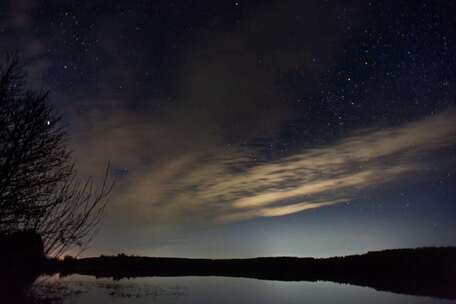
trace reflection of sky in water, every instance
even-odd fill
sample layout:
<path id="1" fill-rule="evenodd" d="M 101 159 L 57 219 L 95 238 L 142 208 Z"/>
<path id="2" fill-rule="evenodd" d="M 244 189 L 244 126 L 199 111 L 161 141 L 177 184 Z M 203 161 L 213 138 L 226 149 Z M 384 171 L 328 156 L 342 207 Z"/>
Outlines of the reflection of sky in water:
<path id="1" fill-rule="evenodd" d="M 116 281 L 107 278 L 97 279 L 87 276 L 73 275 L 65 278 L 51 277 L 41 277 L 33 289 L 35 293 L 42 293 L 51 298 L 63 298 L 63 304 L 122 303 L 136 303 L 140 304 L 151 303 L 279 303 L 396 303 L 453 303 L 455 302 L 429 298 L 400 295 L 388 292 L 380 292 L 370 288 L 325 282 L 285 282 L 238 278 L 212 277 L 154 277 L 127 279 Z"/>

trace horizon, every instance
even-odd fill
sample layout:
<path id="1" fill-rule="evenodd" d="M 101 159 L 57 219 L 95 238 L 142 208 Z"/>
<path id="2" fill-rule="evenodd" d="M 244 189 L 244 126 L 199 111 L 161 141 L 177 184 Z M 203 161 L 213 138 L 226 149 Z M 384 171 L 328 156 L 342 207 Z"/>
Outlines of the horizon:
<path id="1" fill-rule="evenodd" d="M 193 257 L 164 256 L 142 256 L 133 254 L 129 255 L 123 253 L 119 253 L 112 255 L 106 255 L 102 253 L 98 256 L 73 256 L 69 255 L 69 259 L 85 259 L 108 258 L 121 258 L 125 257 L 140 258 L 151 258 L 166 259 L 170 259 L 209 260 L 243 260 L 269 258 L 295 258 L 304 259 L 308 258 L 317 259 L 326 259 L 343 257 L 358 256 L 364 255 L 372 253 L 376 253 L 394 251 L 399 251 L 437 249 L 456 249 L 456 246 L 425 246 L 427 247 L 403 248 L 390 248 L 378 250 L 361 252 L 356 254 L 343 255 L 323 257 L 303 256 L 257 256 L 253 257 L 215 258 Z M 63 260 L 67 257 L 65 256 L 57 258 L 59 260 Z"/>

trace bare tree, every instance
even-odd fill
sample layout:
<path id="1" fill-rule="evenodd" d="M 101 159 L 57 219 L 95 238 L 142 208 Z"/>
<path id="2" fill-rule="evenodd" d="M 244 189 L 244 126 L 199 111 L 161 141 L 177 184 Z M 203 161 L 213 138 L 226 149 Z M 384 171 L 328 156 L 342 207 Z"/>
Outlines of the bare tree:
<path id="1" fill-rule="evenodd" d="M 8 234 L 23 230 L 34 230 L 42 236 L 46 253 L 50 255 L 59 255 L 71 248 L 84 249 L 98 228 L 113 183 L 109 181 L 109 165 L 106 171 L 102 185 L 96 188 L 91 178 L 83 182 L 78 178 L 74 163 L 65 143 L 67 135 L 61 124 L 61 117 L 54 113 L 48 99 L 48 92 L 44 91 L 40 92 L 26 89 L 24 69 L 20 64 L 17 56 L 8 55 L 0 67 L 0 234 Z"/>
<path id="2" fill-rule="evenodd" d="M 107 198 L 112 189 L 114 183 L 109 181 L 109 163 L 108 165 L 101 186 L 95 187 L 92 177 L 82 181 L 77 175 L 75 170 L 69 178 L 62 181 L 53 195 L 49 200 L 51 207 L 46 209 L 44 214 L 39 220 L 35 222 L 34 229 L 40 233 L 43 238 L 45 251 L 47 255 L 60 256 L 68 250 L 74 248 L 80 252 L 85 250 L 100 226 L 104 209 L 108 201 Z"/>

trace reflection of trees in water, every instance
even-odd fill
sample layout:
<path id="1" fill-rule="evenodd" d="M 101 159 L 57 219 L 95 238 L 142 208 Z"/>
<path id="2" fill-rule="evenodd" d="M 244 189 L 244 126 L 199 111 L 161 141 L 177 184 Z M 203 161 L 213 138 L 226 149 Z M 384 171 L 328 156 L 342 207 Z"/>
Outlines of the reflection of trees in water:
<path id="1" fill-rule="evenodd" d="M 61 297 L 49 296 L 46 292 L 47 288 L 43 288 L 43 286 L 34 284 L 40 279 L 36 277 L 39 275 L 30 275 L 22 274 L 19 279 L 17 278 L 11 279 L 5 276 L 0 279 L 0 294 L 2 295 L 2 299 L 1 303 L 35 304 L 62 304 Z M 58 286 L 54 286 L 51 288 L 58 288 Z"/>
<path id="2" fill-rule="evenodd" d="M 64 299 L 72 296 L 88 292 L 81 288 L 73 288 L 67 284 L 63 284 L 58 280 L 58 276 L 40 276 L 35 282 L 28 290 L 27 297 L 35 302 L 31 303 L 52 304 L 58 304 L 63 303 Z"/>
<path id="3" fill-rule="evenodd" d="M 167 286 L 167 287 L 148 284 L 120 283 L 113 282 L 111 283 L 98 283 L 96 286 L 101 289 L 106 289 L 106 290 L 110 296 L 127 298 L 134 297 L 138 298 L 141 297 L 149 297 L 172 296 L 183 296 L 187 294 L 187 291 L 185 287 L 177 286 Z"/>
<path id="4" fill-rule="evenodd" d="M 102 293 L 110 297 L 123 298 L 154 298 L 168 296 L 180 297 L 187 295 L 187 288 L 179 285 L 161 286 L 155 284 L 151 284 L 135 282 L 107 280 L 99 280 L 91 278 L 86 279 L 74 277 L 62 278 L 57 275 L 52 276 L 42 276 L 38 278 L 34 284 L 30 287 L 26 297 L 28 302 L 24 303 L 55 304 L 63 303 L 65 299 L 76 298 L 84 294 L 93 293 Z"/>

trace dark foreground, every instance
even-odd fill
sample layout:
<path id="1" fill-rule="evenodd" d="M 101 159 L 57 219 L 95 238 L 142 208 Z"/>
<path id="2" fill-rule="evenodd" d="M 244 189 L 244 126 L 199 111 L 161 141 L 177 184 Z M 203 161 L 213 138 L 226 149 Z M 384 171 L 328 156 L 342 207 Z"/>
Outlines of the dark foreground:
<path id="1" fill-rule="evenodd" d="M 91 275 L 98 277 L 112 277 L 116 279 L 127 277 L 166 276 L 223 276 L 253 278 L 269 280 L 294 281 L 329 281 L 370 287 L 380 290 L 411 295 L 428 296 L 439 298 L 456 299 L 456 248 L 423 248 L 421 249 L 402 249 L 371 252 L 367 254 L 323 259 L 284 257 L 258 258 L 248 259 L 221 259 L 217 260 L 203 259 L 164 258 L 141 257 L 118 255 L 120 256 L 77 259 L 61 261 L 49 261 L 43 270 L 49 274 L 58 272 L 64 275 L 76 274 Z"/>

